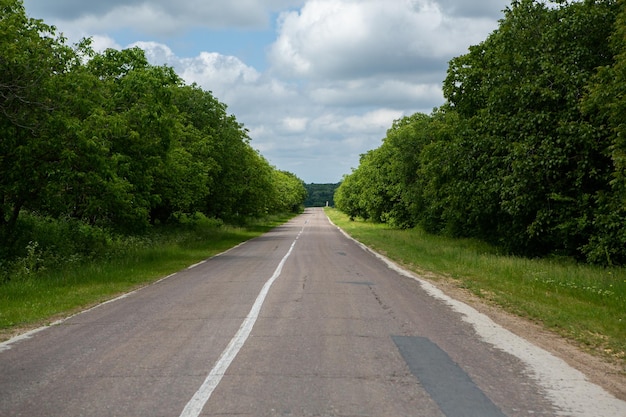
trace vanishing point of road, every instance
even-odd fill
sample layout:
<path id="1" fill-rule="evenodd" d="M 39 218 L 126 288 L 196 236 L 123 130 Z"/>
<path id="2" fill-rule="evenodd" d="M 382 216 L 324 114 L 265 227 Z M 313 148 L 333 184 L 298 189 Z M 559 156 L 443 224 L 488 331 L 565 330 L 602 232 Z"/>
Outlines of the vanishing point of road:
<path id="1" fill-rule="evenodd" d="M 302 215 L 264 235 L 149 286 L 52 325 L 0 344 L 0 416 L 171 417 L 222 416 L 445 416 L 449 417 L 472 416 L 626 416 L 626 405 L 547 352 L 505 330 L 470 307 L 443 294 L 436 287 L 404 271 L 350 239 L 329 222 L 322 209 L 309 209 Z"/>

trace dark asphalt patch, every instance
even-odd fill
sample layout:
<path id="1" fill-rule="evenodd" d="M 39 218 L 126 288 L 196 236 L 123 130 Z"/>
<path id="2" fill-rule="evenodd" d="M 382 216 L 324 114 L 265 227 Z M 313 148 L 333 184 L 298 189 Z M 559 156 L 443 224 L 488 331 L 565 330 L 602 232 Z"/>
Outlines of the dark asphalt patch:
<path id="1" fill-rule="evenodd" d="M 463 369 L 458 366 L 445 352 L 427 338 L 419 337 L 392 336 L 393 340 L 410 369 L 413 375 L 417 377 L 425 389 L 447 417 L 505 417 L 502 411 L 490 401 L 488 397 L 480 390 Z"/>

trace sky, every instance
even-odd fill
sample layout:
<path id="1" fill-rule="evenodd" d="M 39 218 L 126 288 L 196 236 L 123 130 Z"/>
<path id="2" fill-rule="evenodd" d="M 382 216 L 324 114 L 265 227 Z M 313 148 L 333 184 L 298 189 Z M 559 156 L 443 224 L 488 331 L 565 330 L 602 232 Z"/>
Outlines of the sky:
<path id="1" fill-rule="evenodd" d="M 27 14 L 53 25 L 72 42 L 91 36 L 94 49 L 142 47 L 152 65 L 170 65 L 188 84 L 195 83 L 212 94 L 248 129 L 252 145 L 276 168 L 294 173 L 306 183 L 336 183 L 358 166 L 360 155 L 379 146 L 394 120 L 419 112 L 428 114 L 443 104 L 442 86 L 450 59 L 465 54 L 469 46 L 481 43 L 497 26 L 511 0 L 121 0 L 96 1 L 73 0 L 23 0 Z"/>

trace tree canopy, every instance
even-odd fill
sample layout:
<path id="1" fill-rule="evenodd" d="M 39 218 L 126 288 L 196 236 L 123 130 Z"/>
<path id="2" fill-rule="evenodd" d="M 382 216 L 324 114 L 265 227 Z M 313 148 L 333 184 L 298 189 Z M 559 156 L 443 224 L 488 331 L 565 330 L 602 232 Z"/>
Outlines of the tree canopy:
<path id="1" fill-rule="evenodd" d="M 340 183 L 329 183 L 323 184 L 309 183 L 311 184 L 305 184 L 307 195 L 304 205 L 307 207 L 323 207 L 327 205 L 334 206 L 334 194 Z"/>
<path id="2" fill-rule="evenodd" d="M 90 39 L 71 46 L 52 26 L 27 16 L 21 0 L 0 0 L 0 239 L 9 242 L 21 214 L 26 211 L 53 218 L 78 220 L 87 224 L 130 232 L 144 229 L 155 223 L 171 221 L 179 216 L 200 213 L 225 220 L 300 209 L 306 196 L 304 185 L 295 175 L 276 169 L 251 146 L 247 131 L 216 97 L 196 85 L 186 85 L 171 67 L 150 65 L 141 49 L 109 50 L 96 54 L 90 47 Z"/>
<path id="3" fill-rule="evenodd" d="M 481 43 L 470 47 L 468 53 L 451 60 L 443 85 L 446 102 L 429 115 L 418 114 L 395 121 L 380 147 L 363 155 L 359 167 L 345 178 L 336 195 L 337 206 L 349 214 L 405 227 L 419 225 L 430 232 L 483 239 L 497 244 L 512 253 L 533 256 L 556 254 L 602 264 L 624 264 L 626 260 L 626 205 L 624 128 L 625 52 L 624 0 L 585 0 L 580 2 L 516 0 L 506 10 L 498 28 Z"/>

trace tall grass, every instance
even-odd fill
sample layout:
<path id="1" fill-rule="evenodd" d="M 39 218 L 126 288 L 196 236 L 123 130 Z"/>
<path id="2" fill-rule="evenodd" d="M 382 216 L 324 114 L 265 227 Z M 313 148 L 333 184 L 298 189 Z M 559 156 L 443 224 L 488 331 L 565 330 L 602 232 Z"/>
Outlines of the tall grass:
<path id="1" fill-rule="evenodd" d="M 428 276 L 436 280 L 445 277 L 453 279 L 456 285 L 467 289 L 490 302 L 498 305 L 510 312 L 533 320 L 599 354 L 617 361 L 626 366 L 626 268 L 605 268 L 579 264 L 567 259 L 530 259 L 500 255 L 497 248 L 475 240 L 450 238 L 428 234 L 418 228 L 410 230 L 397 230 L 384 225 L 360 221 L 350 221 L 346 215 L 334 209 L 326 209 L 332 221 L 358 240 L 417 273 L 429 272 Z"/>
<path id="2" fill-rule="evenodd" d="M 42 245 L 32 240 L 28 242 L 22 256 L 9 263 L 5 262 L 0 283 L 0 339 L 6 339 L 12 331 L 39 325 L 80 310 L 149 283 L 230 248 L 244 241 L 264 233 L 287 220 L 291 216 L 276 216 L 256 221 L 249 221 L 243 226 L 228 226 L 219 221 L 202 218 L 174 226 L 160 227 L 139 236 L 116 236 L 108 234 L 105 241 L 98 245 L 99 253 L 88 256 L 83 253 L 67 253 L 63 256 L 50 250 L 49 245 Z"/>

